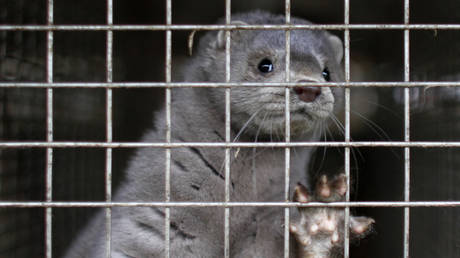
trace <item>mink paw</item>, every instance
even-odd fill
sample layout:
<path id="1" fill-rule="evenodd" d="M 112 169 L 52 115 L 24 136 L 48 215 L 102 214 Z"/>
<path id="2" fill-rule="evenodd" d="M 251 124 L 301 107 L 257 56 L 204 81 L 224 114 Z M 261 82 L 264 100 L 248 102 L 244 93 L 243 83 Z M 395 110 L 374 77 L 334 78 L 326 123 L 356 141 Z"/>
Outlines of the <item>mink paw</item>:
<path id="1" fill-rule="evenodd" d="M 299 207 L 300 218 L 296 221 L 291 222 L 290 227 L 290 232 L 294 236 L 297 243 L 298 251 L 298 257 L 305 258 L 319 258 L 340 257 L 343 252 L 344 226 L 345 213 L 343 208 L 331 208 L 327 207 L 323 208 L 303 207 Z M 343 173 L 330 180 L 324 175 L 318 180 L 315 192 L 311 193 L 300 183 L 296 186 L 293 198 L 295 202 L 300 202 L 304 203 L 311 202 L 327 202 L 344 201 L 347 189 L 346 177 Z M 363 217 L 350 216 L 350 239 L 357 239 L 365 237 L 371 230 L 374 219 Z"/>

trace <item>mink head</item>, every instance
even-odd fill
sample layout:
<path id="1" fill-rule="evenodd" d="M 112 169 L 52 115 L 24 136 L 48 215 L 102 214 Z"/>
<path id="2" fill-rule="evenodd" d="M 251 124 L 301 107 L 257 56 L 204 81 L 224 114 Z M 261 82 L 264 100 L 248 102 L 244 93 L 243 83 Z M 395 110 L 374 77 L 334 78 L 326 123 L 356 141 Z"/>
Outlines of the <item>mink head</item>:
<path id="1" fill-rule="evenodd" d="M 231 32 L 231 56 L 230 60 L 231 82 L 248 82 L 281 83 L 286 82 L 286 32 L 282 30 L 239 30 Z M 341 40 L 337 37 L 325 31 L 317 30 L 290 30 L 290 63 L 289 82 L 335 82 L 343 80 L 343 73 L 341 64 L 343 55 L 343 48 Z M 285 134 L 285 87 L 236 87 L 231 89 L 231 105 L 232 127 L 237 131 L 244 127 L 245 134 L 261 137 L 276 134 L 280 136 Z M 341 90 L 333 87 L 296 87 L 290 89 L 290 120 L 291 132 L 293 136 L 311 133 L 320 124 L 332 114 Z M 207 33 L 200 41 L 197 54 L 194 58 L 194 81 L 225 82 L 226 44 L 226 31 L 213 31 Z M 285 18 L 281 15 L 275 15 L 260 11 L 232 15 L 232 23 L 239 24 L 285 24 Z M 215 109 L 225 110 L 223 89 L 209 89 L 209 96 L 216 105 Z M 312 24 L 308 21 L 297 18 L 291 18 L 291 24 Z"/>

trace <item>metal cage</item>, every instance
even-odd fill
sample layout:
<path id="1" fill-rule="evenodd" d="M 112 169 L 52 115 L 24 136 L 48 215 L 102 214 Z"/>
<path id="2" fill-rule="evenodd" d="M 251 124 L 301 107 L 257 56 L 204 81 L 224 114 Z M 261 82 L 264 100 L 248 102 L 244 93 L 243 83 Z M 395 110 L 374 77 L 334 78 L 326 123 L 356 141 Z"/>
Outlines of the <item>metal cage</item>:
<path id="1" fill-rule="evenodd" d="M 231 252 L 229 239 L 230 223 L 230 211 L 232 207 L 258 206 L 285 207 L 284 257 L 289 257 L 289 207 L 301 206 L 316 207 L 340 207 L 345 209 L 346 218 L 345 226 L 349 224 L 350 207 L 398 207 L 404 209 L 403 250 L 403 257 L 410 257 L 409 247 L 411 232 L 410 214 L 412 209 L 418 207 L 460 207 L 460 200 L 442 201 L 411 201 L 411 150 L 415 148 L 460 148 L 460 141 L 411 141 L 411 106 L 410 95 L 413 88 L 428 87 L 460 87 L 460 81 L 411 81 L 410 67 L 411 31 L 420 30 L 432 31 L 451 30 L 460 30 L 460 24 L 410 24 L 409 0 L 404 0 L 403 24 L 350 24 L 350 0 L 344 0 L 343 24 L 294 25 L 290 24 L 291 10 L 291 0 L 285 0 L 286 25 L 239 25 L 231 24 L 231 0 L 225 0 L 225 25 L 177 25 L 172 23 L 172 0 L 166 0 L 166 23 L 161 25 L 136 25 L 114 24 L 113 19 L 114 6 L 112 0 L 106 0 L 106 25 L 54 25 L 54 0 L 47 0 L 47 7 L 46 25 L 32 25 L 6 24 L 0 25 L 0 32 L 22 31 L 33 32 L 46 32 L 46 82 L 0 82 L 0 88 L 29 89 L 39 89 L 46 92 L 46 136 L 45 140 L 11 141 L 0 141 L 0 149 L 31 149 L 44 150 L 46 154 L 45 201 L 0 201 L 0 208 L 40 208 L 45 210 L 45 257 L 49 258 L 53 257 L 53 209 L 64 207 L 99 207 L 105 209 L 106 221 L 106 243 L 107 257 L 110 257 L 111 243 L 111 207 L 165 207 L 166 213 L 165 227 L 166 257 L 169 257 L 169 207 L 225 207 L 225 250 L 224 257 L 230 257 Z M 233 83 L 230 79 L 230 30 L 285 30 L 286 40 L 286 51 L 290 51 L 290 32 L 294 30 L 335 30 L 342 31 L 345 45 L 344 60 L 345 81 L 336 83 L 313 83 L 319 87 L 345 87 L 345 133 L 343 141 L 316 142 L 291 142 L 290 135 L 289 88 L 299 85 L 289 81 L 290 54 L 286 55 L 286 83 Z M 346 197 L 346 202 L 301 204 L 290 201 L 289 190 L 290 171 L 289 164 L 291 148 L 304 146 L 344 147 L 345 174 L 350 178 L 350 148 L 373 147 L 390 147 L 404 149 L 404 201 L 350 201 L 349 191 Z M 233 143 L 230 135 L 230 94 L 233 87 L 284 87 L 286 100 L 285 115 L 285 141 L 277 143 Z M 285 149 L 285 202 L 254 202 L 248 203 L 230 202 L 230 148 L 246 148 L 248 147 L 276 147 Z M 178 87 L 222 87 L 226 89 L 225 94 L 226 133 L 224 143 L 208 142 L 171 143 L 171 90 Z M 170 202 L 170 185 L 171 149 L 181 147 L 225 148 L 225 201 L 212 203 L 190 202 Z M 164 202 L 147 202 L 129 203 L 112 201 L 112 178 L 113 150 L 127 148 L 154 148 L 166 149 L 166 166 L 165 197 Z M 165 88 L 166 121 L 167 125 L 166 142 L 149 143 L 129 141 L 129 142 L 113 141 L 113 90 L 121 88 Z M 402 88 L 404 99 L 404 139 L 400 141 L 352 141 L 350 135 L 350 98 L 355 87 Z M 226 30 L 226 82 L 218 83 L 202 83 L 172 82 L 172 31 Z M 387 82 L 352 82 L 350 74 L 350 32 L 356 30 L 394 30 L 403 32 L 404 58 L 404 80 Z M 76 148 L 80 149 L 101 148 L 105 150 L 105 201 L 57 201 L 53 199 L 54 153 L 61 148 Z M 55 108 L 53 104 L 56 89 L 103 89 L 105 93 L 105 140 L 97 141 L 55 141 L 53 123 Z M 164 82 L 114 82 L 113 35 L 119 31 L 158 31 L 166 34 L 165 78 Z M 106 33 L 105 57 L 105 82 L 56 82 L 54 76 L 54 51 L 55 33 L 62 31 L 101 31 Z M 345 239 L 344 257 L 349 257 L 349 236 L 346 230 Z M 312 83 L 303 83 L 302 86 L 313 86 Z"/>

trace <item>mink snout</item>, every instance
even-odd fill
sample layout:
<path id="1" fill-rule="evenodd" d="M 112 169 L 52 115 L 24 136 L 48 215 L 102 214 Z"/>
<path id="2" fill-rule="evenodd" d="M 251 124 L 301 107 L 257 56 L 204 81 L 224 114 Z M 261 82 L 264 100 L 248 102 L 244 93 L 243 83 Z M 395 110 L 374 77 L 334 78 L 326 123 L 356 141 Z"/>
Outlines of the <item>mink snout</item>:
<path id="1" fill-rule="evenodd" d="M 300 100 L 304 101 L 305 102 L 313 102 L 320 94 L 321 96 L 321 88 L 317 87 L 294 87 L 294 92 L 299 96 Z M 314 81 L 303 80 L 299 80 L 298 83 L 301 83 L 312 82 Z"/>

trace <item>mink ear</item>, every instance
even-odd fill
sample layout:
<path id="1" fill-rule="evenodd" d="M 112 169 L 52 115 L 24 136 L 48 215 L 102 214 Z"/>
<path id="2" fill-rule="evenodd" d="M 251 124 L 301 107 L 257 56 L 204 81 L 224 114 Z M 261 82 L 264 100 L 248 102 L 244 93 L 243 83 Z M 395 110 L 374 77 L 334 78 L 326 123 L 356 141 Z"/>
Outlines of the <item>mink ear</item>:
<path id="1" fill-rule="evenodd" d="M 339 64 L 342 60 L 343 56 L 344 49 L 343 51 L 343 46 L 342 42 L 340 38 L 334 35 L 330 34 L 328 37 L 329 40 L 335 53 L 336 60 Z"/>
<path id="2" fill-rule="evenodd" d="M 215 44 L 216 49 L 225 49 L 226 43 L 226 31 L 222 30 L 218 32 L 217 37 Z M 242 21 L 234 20 L 236 21 L 232 21 L 231 24 L 236 25 L 248 25 L 248 24 Z M 231 36 L 234 41 L 235 37 L 242 31 L 236 30 L 231 32 Z"/>

